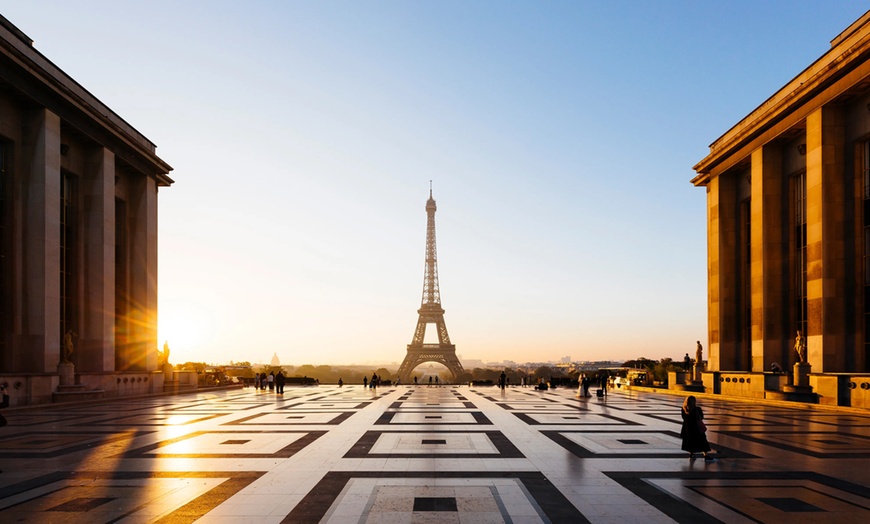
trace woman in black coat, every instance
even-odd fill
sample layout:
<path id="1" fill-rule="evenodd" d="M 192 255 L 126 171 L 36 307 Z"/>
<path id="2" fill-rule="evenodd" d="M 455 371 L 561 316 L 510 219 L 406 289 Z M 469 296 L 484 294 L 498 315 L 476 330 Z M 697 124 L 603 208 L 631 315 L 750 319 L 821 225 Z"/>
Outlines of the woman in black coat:
<path id="1" fill-rule="evenodd" d="M 2 384 L 0 387 L 0 394 L 2 394 L 2 401 L 0 401 L 0 408 L 5 408 L 9 406 L 9 397 L 6 391 L 6 385 Z M 0 413 L 0 427 L 7 425 L 7 420 Z M 0 468 L 0 473 L 4 472 Z"/>
<path id="2" fill-rule="evenodd" d="M 695 459 L 695 453 L 702 453 L 706 461 L 711 461 L 716 460 L 710 455 L 711 449 L 706 437 L 706 428 L 703 422 L 704 417 L 701 408 L 696 405 L 696 398 L 693 396 L 688 396 L 684 402 L 681 412 L 683 422 L 681 431 L 682 445 L 681 449 L 690 453 L 690 459 Z"/>

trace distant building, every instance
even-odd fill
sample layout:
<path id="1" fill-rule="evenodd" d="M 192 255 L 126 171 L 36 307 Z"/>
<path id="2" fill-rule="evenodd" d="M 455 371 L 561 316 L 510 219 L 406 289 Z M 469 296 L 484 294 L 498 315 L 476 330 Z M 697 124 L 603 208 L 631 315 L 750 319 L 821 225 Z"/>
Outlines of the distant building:
<path id="1" fill-rule="evenodd" d="M 274 353 L 270 363 L 272 367 L 279 367 L 280 365 L 280 361 L 278 357 L 276 352 Z"/>
<path id="2" fill-rule="evenodd" d="M 74 350 L 67 359 L 74 365 L 76 386 L 63 393 L 90 392 L 89 396 L 133 394 L 163 389 L 162 375 L 151 376 L 157 369 L 157 188 L 171 185 L 170 166 L 156 155 L 156 146 L 33 47 L 31 39 L 0 15 L 0 382 L 8 383 L 13 405 L 50 402 L 60 387 L 59 361 L 65 358 L 64 338 L 68 332 Z"/>
<path id="3" fill-rule="evenodd" d="M 835 38 L 827 52 L 710 145 L 710 153 L 695 166 L 694 185 L 705 188 L 707 201 L 708 261 L 708 340 L 705 350 L 708 366 L 702 380 L 707 391 L 747 396 L 775 398 L 792 386 L 788 375 L 763 375 L 775 361 L 790 371 L 798 356 L 794 348 L 797 329 L 806 335 L 810 385 L 819 403 L 870 406 L 870 275 L 870 11 Z"/>
<path id="4" fill-rule="evenodd" d="M 471 370 L 477 368 L 484 368 L 485 364 L 482 360 L 476 359 L 466 359 L 459 356 L 464 368 L 467 370 Z"/>

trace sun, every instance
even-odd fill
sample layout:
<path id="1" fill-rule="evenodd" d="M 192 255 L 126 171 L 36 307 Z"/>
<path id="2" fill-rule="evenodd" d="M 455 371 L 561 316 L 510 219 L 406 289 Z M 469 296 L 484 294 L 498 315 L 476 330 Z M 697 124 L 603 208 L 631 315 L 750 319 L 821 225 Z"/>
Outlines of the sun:
<path id="1" fill-rule="evenodd" d="M 208 306 L 185 300 L 173 300 L 161 305 L 158 315 L 158 348 L 162 351 L 164 343 L 168 342 L 171 352 L 171 363 L 176 364 L 191 361 L 208 361 L 207 357 L 214 335 L 214 321 Z"/>

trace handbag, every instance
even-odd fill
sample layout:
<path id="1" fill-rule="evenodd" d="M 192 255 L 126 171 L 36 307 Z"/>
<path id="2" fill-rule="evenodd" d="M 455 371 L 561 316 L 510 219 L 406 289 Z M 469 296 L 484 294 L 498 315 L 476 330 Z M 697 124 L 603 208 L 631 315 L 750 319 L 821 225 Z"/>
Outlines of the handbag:
<path id="1" fill-rule="evenodd" d="M 701 433 L 706 433 L 707 429 L 707 428 L 702 419 L 698 418 L 698 428 Z"/>

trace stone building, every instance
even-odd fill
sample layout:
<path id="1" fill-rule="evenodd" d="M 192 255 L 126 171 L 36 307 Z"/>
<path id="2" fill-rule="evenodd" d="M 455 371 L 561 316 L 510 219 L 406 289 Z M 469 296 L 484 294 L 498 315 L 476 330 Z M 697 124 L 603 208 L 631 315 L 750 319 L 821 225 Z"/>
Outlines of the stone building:
<path id="1" fill-rule="evenodd" d="M 702 382 L 706 391 L 756 397 L 781 398 L 784 392 L 793 394 L 798 377 L 791 372 L 799 355 L 794 349 L 797 329 L 806 335 L 809 395 L 802 398 L 820 403 L 870 406 L 870 212 L 870 11 L 832 40 L 828 51 L 709 146 L 711 152 L 695 166 L 694 185 L 707 189 L 709 358 Z M 769 373 L 774 362 L 784 368 L 785 374 Z"/>
<path id="2" fill-rule="evenodd" d="M 170 166 L 157 156 L 155 145 L 34 48 L 31 39 L 0 15 L 0 382 L 7 384 L 13 405 L 44 403 L 65 395 L 103 396 L 149 392 L 163 387 L 162 376 L 157 376 L 157 188 L 170 186 Z M 62 387 L 59 361 L 66 360 L 74 366 L 73 382 Z M 65 360 L 64 337 L 71 332 L 74 351 Z"/>

